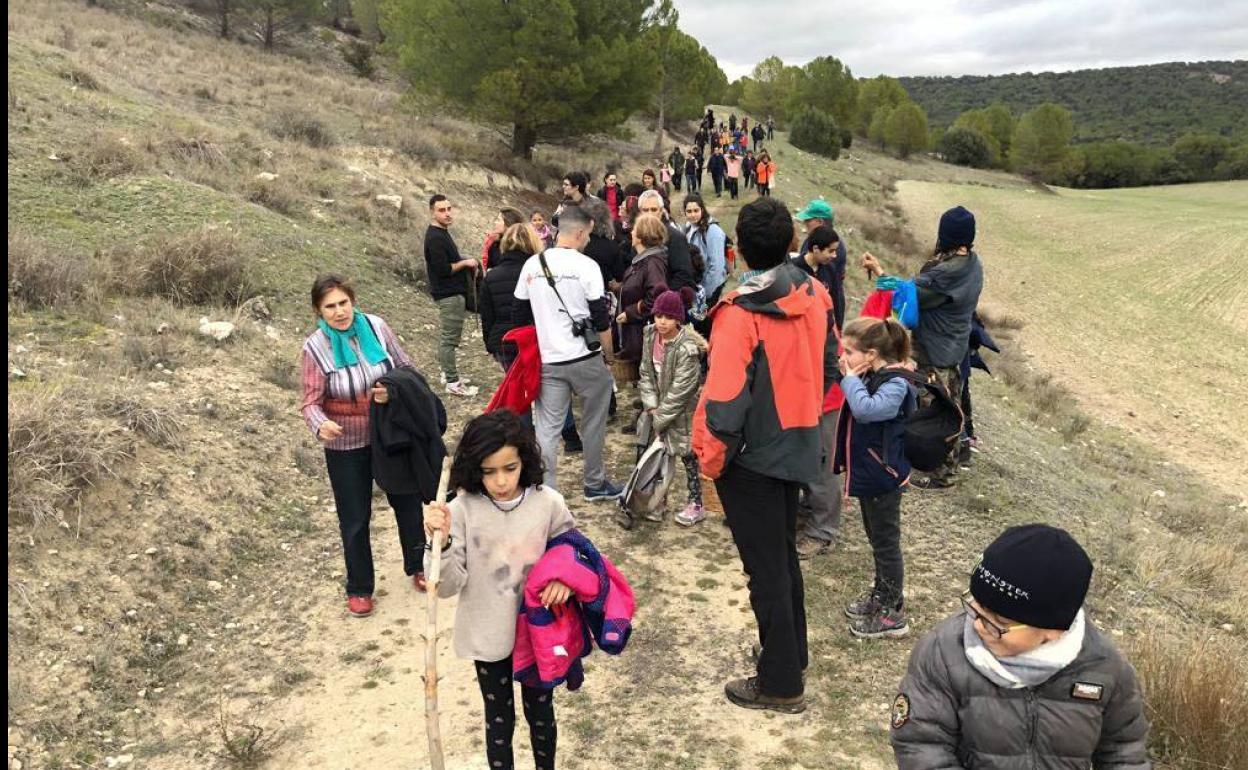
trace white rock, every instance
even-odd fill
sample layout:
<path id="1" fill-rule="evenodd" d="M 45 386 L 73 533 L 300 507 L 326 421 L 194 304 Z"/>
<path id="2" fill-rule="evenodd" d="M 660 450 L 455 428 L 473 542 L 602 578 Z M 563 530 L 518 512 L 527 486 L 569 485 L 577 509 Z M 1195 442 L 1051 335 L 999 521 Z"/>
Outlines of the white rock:
<path id="1" fill-rule="evenodd" d="M 375 196 L 375 200 L 379 203 L 390 205 L 398 211 L 402 210 L 403 199 L 401 195 L 388 195 L 380 194 Z"/>
<path id="2" fill-rule="evenodd" d="M 15 348 L 15 352 L 19 354 L 23 354 L 29 352 L 27 348 L 23 345 L 18 344 Z"/>
<path id="3" fill-rule="evenodd" d="M 156 547 L 148 547 L 144 553 L 148 555 L 153 555 L 158 553 L 159 549 Z"/>
<path id="4" fill-rule="evenodd" d="M 219 592 L 224 588 L 223 584 L 218 581 L 213 580 L 209 580 L 207 583 L 207 587 L 211 590 L 215 592 Z"/>
<path id="5" fill-rule="evenodd" d="M 158 335 L 163 334 L 171 330 L 170 324 L 166 322 L 161 322 L 156 328 L 156 332 Z"/>
<path id="6" fill-rule="evenodd" d="M 232 322 L 224 321 L 211 321 L 206 317 L 201 317 L 199 321 L 199 327 L 198 331 L 202 335 L 214 338 L 218 341 L 222 341 L 230 337 L 236 327 Z"/>
<path id="7" fill-rule="evenodd" d="M 277 179 L 279 175 L 275 173 L 269 172 L 261 172 L 255 175 L 255 179 L 262 181 L 273 181 Z"/>
<path id="8" fill-rule="evenodd" d="M 271 325 L 266 325 L 264 330 L 265 336 L 274 341 L 279 341 L 281 338 L 280 334 L 276 328 Z"/>
<path id="9" fill-rule="evenodd" d="M 84 634 L 86 630 L 84 626 L 80 625 L 75 625 L 72 629 L 75 633 Z"/>
<path id="10" fill-rule="evenodd" d="M 187 647 L 189 644 L 189 636 L 183 632 L 178 638 L 176 642 L 177 646 L 182 647 Z"/>

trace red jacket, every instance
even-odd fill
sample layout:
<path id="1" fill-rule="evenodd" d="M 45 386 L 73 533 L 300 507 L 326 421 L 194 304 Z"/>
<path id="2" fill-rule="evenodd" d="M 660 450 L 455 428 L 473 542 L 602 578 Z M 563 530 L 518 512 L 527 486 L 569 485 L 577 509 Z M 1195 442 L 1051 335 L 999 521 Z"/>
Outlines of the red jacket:
<path id="1" fill-rule="evenodd" d="M 825 288 L 789 261 L 750 280 L 723 298 L 710 313 L 713 321 L 709 352 L 709 374 L 694 417 L 693 443 L 703 474 L 718 479 L 734 461 L 753 471 L 774 478 L 809 483 L 817 479 L 822 451 L 818 427 L 827 388 L 836 378 L 836 336 L 828 334 L 828 319 L 833 301 Z"/>
<path id="2" fill-rule="evenodd" d="M 541 361 L 535 326 L 530 325 L 515 328 L 505 334 L 501 340 L 517 344 L 517 356 L 513 362 L 485 410 L 489 412 L 505 407 L 519 415 L 526 415 L 540 392 L 541 372 Z"/>

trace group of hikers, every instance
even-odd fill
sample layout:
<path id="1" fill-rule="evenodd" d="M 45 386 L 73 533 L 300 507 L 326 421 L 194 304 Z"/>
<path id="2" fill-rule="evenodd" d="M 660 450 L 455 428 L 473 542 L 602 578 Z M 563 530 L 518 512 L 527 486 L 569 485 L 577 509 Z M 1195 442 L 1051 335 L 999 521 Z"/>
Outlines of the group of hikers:
<path id="1" fill-rule="evenodd" d="M 659 180 L 663 183 L 665 197 L 684 188 L 691 193 L 703 191 L 704 175 L 709 173 L 716 198 L 727 192 L 732 199 L 737 199 L 742 189 L 755 188 L 759 196 L 770 195 L 775 182 L 777 166 L 769 152 L 760 146 L 763 141 L 774 137 L 774 120 L 769 116 L 765 124 L 755 122 L 752 127 L 748 116 L 742 117 L 739 123 L 735 113 L 729 116 L 728 122 L 716 122 L 713 111 L 709 108 L 695 135 L 693 143 L 685 153 L 676 145 L 669 156 L 655 161 Z M 650 176 L 656 173 L 648 169 Z"/>
<path id="2" fill-rule="evenodd" d="M 626 580 L 577 527 L 568 503 L 575 482 L 558 476 L 560 452 L 583 454 L 582 499 L 617 502 L 626 490 L 606 473 L 606 433 L 612 417 L 636 447 L 629 464 L 656 445 L 683 469 L 686 493 L 672 520 L 690 528 L 706 520 L 702 484 L 713 483 L 744 570 L 758 634 L 749 675 L 725 683 L 725 698 L 742 707 L 792 713 L 804 711 L 808 645 L 802 561 L 828 554 L 842 532 L 842 507 L 856 498 L 874 562 L 873 581 L 844 609 L 849 634 L 869 640 L 907 635 L 900 506 L 910 489 L 939 490 L 955 485 L 977 444 L 969 419 L 968 367 L 985 335 L 974 314 L 984 282 L 973 213 L 957 206 L 941 215 L 935 251 L 914 277 L 892 276 L 870 252 L 857 261 L 876 286 L 857 317 L 846 321 L 846 248 L 827 200 L 814 199 L 795 214 L 766 194 L 741 207 L 732 237 L 715 221 L 691 176 L 680 208 L 673 207 L 667 172 L 645 171 L 639 184 L 623 186 L 612 171 L 593 195 L 587 172 L 569 171 L 555 212 L 500 209 L 479 256 L 463 256 L 451 235 L 455 208 L 445 195 L 432 196 L 425 250 L 429 288 L 439 315 L 439 384 L 447 395 L 469 398 L 479 393 L 456 366 L 467 312 L 479 312 L 485 349 L 504 375 L 486 410 L 466 425 L 453 453 L 450 503 L 434 499 L 447 419 L 437 388 L 420 375 L 383 318 L 360 311 L 351 282 L 335 274 L 317 277 L 310 295 L 318 326 L 304 344 L 302 415 L 324 447 L 343 539 L 348 612 L 363 618 L 375 609 L 369 522 L 373 481 L 386 490 L 398 524 L 405 571 L 420 592 L 434 560 L 440 560 L 439 596 L 458 596 L 454 651 L 474 662 L 484 704 L 486 757 L 491 768 L 513 768 L 514 680 L 518 678 L 537 768 L 555 768 L 557 736 L 553 694 L 556 685 L 579 686 L 589 638 L 610 653 L 624 649 L 635 604 Z M 1063 529 L 1031 523 L 1008 529 L 984 549 L 960 598 L 963 609 L 934 628 L 915 646 L 891 711 L 891 737 L 901 768 L 1148 768 L 1147 723 L 1133 669 L 1082 610 L 1094 566 L 1085 550 Z M 939 409 L 956 413 L 957 423 L 921 476 L 915 469 L 915 422 Z M 698 136 L 718 154 L 772 129 L 732 115 L 722 133 L 709 109 Z M 657 505 L 643 517 L 661 524 L 667 512 Z M 446 535 L 441 554 L 431 552 L 438 531 Z"/>

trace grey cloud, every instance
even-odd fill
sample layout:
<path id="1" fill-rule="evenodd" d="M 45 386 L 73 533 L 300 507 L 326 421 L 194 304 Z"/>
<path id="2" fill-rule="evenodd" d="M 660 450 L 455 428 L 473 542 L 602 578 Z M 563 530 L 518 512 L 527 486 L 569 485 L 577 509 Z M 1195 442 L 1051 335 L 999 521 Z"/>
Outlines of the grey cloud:
<path id="1" fill-rule="evenodd" d="M 1248 2 L 1217 0 L 1185 7 L 1170 0 L 1121 0 L 1109 3 L 1092 0 L 1044 0 L 1025 4 L 1000 0 L 904 0 L 870 3 L 824 2 L 817 0 L 675 0 L 684 30 L 699 39 L 716 57 L 731 78 L 747 74 L 758 61 L 775 54 L 790 64 L 802 64 L 820 55 L 835 55 L 858 75 L 949 75 L 1062 70 L 1175 61 L 1248 58 Z"/>

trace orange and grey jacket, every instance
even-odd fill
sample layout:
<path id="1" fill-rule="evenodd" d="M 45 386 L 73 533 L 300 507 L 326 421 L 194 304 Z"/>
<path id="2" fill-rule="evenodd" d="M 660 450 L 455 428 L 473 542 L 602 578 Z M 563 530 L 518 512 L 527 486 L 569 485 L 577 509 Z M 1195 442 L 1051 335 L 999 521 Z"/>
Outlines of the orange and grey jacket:
<path id="1" fill-rule="evenodd" d="M 709 374 L 694 417 L 693 444 L 703 474 L 718 479 L 733 462 L 768 477 L 806 483 L 817 480 L 822 450 L 818 428 L 825 392 L 836 379 L 836 339 L 828 334 L 828 317 L 833 303 L 825 288 L 788 261 L 746 282 L 715 305 L 709 352 Z"/>

